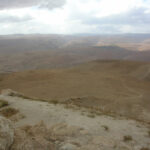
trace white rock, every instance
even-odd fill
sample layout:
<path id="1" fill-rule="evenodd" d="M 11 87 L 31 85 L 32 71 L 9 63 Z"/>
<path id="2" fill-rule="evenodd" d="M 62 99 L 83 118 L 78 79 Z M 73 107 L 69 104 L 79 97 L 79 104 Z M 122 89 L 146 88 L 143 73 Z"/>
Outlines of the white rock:
<path id="1" fill-rule="evenodd" d="M 0 150 L 8 150 L 11 145 L 12 145 L 14 137 L 14 129 L 12 124 L 10 120 L 9 122 L 9 120 L 5 118 L 0 116 Z"/>
<path id="2" fill-rule="evenodd" d="M 65 144 L 59 149 L 64 150 L 76 150 L 78 148 L 76 146 L 70 143 L 67 143 Z"/>

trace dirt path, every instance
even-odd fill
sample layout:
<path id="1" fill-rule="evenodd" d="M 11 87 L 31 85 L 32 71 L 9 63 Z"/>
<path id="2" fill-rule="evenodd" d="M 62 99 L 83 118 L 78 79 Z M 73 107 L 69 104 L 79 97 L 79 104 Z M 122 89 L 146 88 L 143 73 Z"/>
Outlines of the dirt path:
<path id="1" fill-rule="evenodd" d="M 25 125 L 34 125 L 38 123 L 42 120 L 45 122 L 48 127 L 51 127 L 52 125 L 65 123 L 69 126 L 75 126 L 79 127 L 83 129 L 92 137 L 92 141 L 96 142 L 98 146 L 101 142 L 104 145 L 108 144 L 107 148 L 103 146 L 104 150 L 112 150 L 110 149 L 119 150 L 141 150 L 142 147 L 146 147 L 150 148 L 150 135 L 148 135 L 149 129 L 142 124 L 133 120 L 120 119 L 114 118 L 108 116 L 100 115 L 96 115 L 90 114 L 84 110 L 83 109 L 77 110 L 64 108 L 66 106 L 57 104 L 57 105 L 52 104 L 45 102 L 34 101 L 20 98 L 18 97 L 12 97 L 8 96 L 0 95 L 0 99 L 3 99 L 9 102 L 10 106 L 19 110 L 21 114 L 23 114 L 25 117 L 15 122 L 15 126 L 18 127 Z M 131 136 L 132 140 L 127 142 L 123 141 L 124 136 Z M 97 148 L 93 149 L 96 150 L 100 150 Z"/>

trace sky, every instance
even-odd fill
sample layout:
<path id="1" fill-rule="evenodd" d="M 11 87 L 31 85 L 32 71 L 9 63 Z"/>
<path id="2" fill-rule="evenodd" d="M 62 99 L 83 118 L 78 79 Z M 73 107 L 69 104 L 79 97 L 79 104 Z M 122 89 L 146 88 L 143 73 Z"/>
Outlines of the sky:
<path id="1" fill-rule="evenodd" d="M 47 34 L 77 34 L 81 33 L 100 34 L 111 34 L 134 33 L 150 33 L 150 0 L 0 0 L 0 35 L 11 34 L 32 34 L 36 33 Z"/>

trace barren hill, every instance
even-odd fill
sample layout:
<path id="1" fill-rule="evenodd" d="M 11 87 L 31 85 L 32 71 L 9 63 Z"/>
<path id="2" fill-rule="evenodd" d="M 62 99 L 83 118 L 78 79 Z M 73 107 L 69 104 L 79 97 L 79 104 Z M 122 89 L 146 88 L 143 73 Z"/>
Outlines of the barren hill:
<path id="1" fill-rule="evenodd" d="M 0 89 L 10 88 L 14 90 L 25 94 L 26 96 L 43 99 L 48 101 L 55 100 L 65 103 L 72 103 L 84 107 L 92 107 L 96 109 L 100 109 L 107 113 L 122 115 L 144 121 L 149 122 L 150 118 L 149 114 L 150 112 L 149 108 L 150 100 L 149 101 L 150 93 L 150 80 L 149 82 L 150 75 L 149 71 L 150 65 L 149 63 L 126 61 L 94 61 L 92 62 L 86 63 L 75 67 L 63 69 L 43 70 L 27 71 L 9 74 L 4 74 L 0 76 Z"/>

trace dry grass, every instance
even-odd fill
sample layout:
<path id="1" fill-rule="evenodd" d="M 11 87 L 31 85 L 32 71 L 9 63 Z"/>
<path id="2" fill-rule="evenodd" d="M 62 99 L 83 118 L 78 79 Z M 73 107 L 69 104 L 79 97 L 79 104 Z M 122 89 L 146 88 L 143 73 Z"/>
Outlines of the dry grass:
<path id="1" fill-rule="evenodd" d="M 95 114 L 90 113 L 86 115 L 91 118 L 95 118 L 96 117 Z"/>
<path id="2" fill-rule="evenodd" d="M 8 102 L 4 100 L 1 100 L 0 98 L 0 108 L 7 106 L 8 106 Z"/>
<path id="3" fill-rule="evenodd" d="M 20 93 L 14 92 L 12 92 L 8 95 L 14 97 L 19 97 L 25 99 L 33 99 L 33 100 L 35 99 L 24 95 Z"/>
<path id="4" fill-rule="evenodd" d="M 47 100 L 37 98 L 33 97 L 30 97 L 20 93 L 16 92 L 11 92 L 9 95 L 9 96 L 22 98 L 22 99 L 26 99 L 30 100 L 37 101 L 47 102 Z"/>
<path id="5" fill-rule="evenodd" d="M 61 103 L 57 100 L 52 100 L 48 103 L 51 103 L 55 105 L 58 105 L 56 104 Z"/>
<path id="6" fill-rule="evenodd" d="M 102 125 L 102 127 L 106 130 L 104 131 L 109 131 L 109 127 L 105 125 Z"/>
<path id="7" fill-rule="evenodd" d="M 14 115 L 18 113 L 20 111 L 14 108 L 9 107 L 9 108 L 4 109 L 0 111 L 1 114 L 6 117 L 9 118 Z"/>
<path id="8" fill-rule="evenodd" d="M 115 114 L 125 116 L 130 119 L 132 118 L 141 119 L 142 117 L 138 114 L 141 114 L 141 110 L 145 109 L 147 113 L 150 112 L 149 107 L 150 103 L 149 99 L 150 95 L 150 82 L 149 82 L 142 78 L 146 73 L 147 69 L 143 70 L 140 68 L 148 68 L 150 65 L 149 63 L 143 63 L 123 61 L 95 61 L 72 68 L 51 70 L 40 70 L 20 72 L 11 74 L 4 75 L 2 83 L 0 86 L 0 90 L 5 88 L 9 88 L 15 91 L 18 91 L 30 97 L 38 97 L 39 100 L 46 100 L 51 102 L 51 99 L 67 99 L 71 97 L 76 98 L 71 101 L 74 105 L 86 108 L 92 107 L 95 109 L 102 109 L 101 113 L 103 112 L 108 115 L 113 112 Z M 145 115 L 142 121 L 150 121 L 146 120 Z M 136 105 L 140 107 L 137 110 L 135 107 Z M 54 101 L 53 103 L 57 104 L 58 102 Z M 123 111 L 123 114 L 119 113 Z"/>
<path id="9" fill-rule="evenodd" d="M 144 147 L 139 150 L 150 150 L 150 148 Z"/>
<path id="10" fill-rule="evenodd" d="M 150 138 L 150 131 L 148 131 L 148 135 Z"/>
<path id="11" fill-rule="evenodd" d="M 132 141 L 133 140 L 132 137 L 133 136 L 127 135 L 123 137 L 123 141 L 126 142 Z"/>

